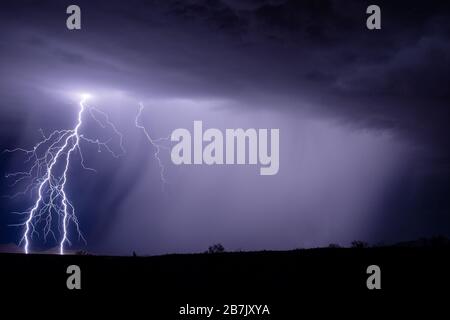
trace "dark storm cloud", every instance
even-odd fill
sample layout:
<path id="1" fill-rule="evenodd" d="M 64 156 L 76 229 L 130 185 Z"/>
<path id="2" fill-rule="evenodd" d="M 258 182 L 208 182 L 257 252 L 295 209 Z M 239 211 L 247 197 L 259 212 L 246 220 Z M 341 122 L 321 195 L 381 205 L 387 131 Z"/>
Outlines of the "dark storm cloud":
<path id="1" fill-rule="evenodd" d="M 376 166 L 376 155 L 396 158 L 387 160 L 386 168 L 393 166 L 403 149 L 394 150 L 389 139 L 384 140 L 383 132 L 394 132 L 418 153 L 416 157 L 405 166 L 391 186 L 385 190 L 389 201 L 381 205 L 385 213 L 378 223 L 387 225 L 386 230 L 372 231 L 381 238 L 393 236 L 403 219 L 410 217 L 417 222 L 414 234 L 449 231 L 448 202 L 443 200 L 448 191 L 450 156 L 448 115 L 450 72 L 450 4 L 438 1 L 376 1 L 382 9 L 382 30 L 368 31 L 365 26 L 367 1 L 221 0 L 175 1 L 76 1 L 82 9 L 82 30 L 72 32 L 65 28 L 65 9 L 72 1 L 2 1 L 0 13 L 0 44 L 1 146 L 33 143 L 32 130 L 40 126 L 54 128 L 71 122 L 58 113 L 61 101 L 56 98 L 48 99 L 49 92 L 92 89 L 98 92 L 119 90 L 136 100 L 179 99 L 185 101 L 229 101 L 227 107 L 244 119 L 246 112 L 276 112 L 288 119 L 310 117 L 347 129 L 357 135 L 368 130 L 372 135 L 356 138 L 328 125 L 310 125 L 313 140 L 323 132 L 331 135 L 317 151 L 322 157 L 336 144 L 351 156 L 345 170 L 350 176 L 359 159 L 382 176 L 387 173 Z M 101 176 L 91 190 L 108 193 L 102 203 L 86 204 L 91 210 L 123 217 L 123 203 L 141 209 L 126 197 L 136 199 L 135 181 L 141 176 L 138 165 L 150 159 L 151 155 L 135 154 L 133 167 L 120 171 L 117 164 L 111 164 L 116 179 L 121 181 L 121 188 L 108 183 L 109 175 Z M 336 181 L 314 174 L 322 170 L 311 161 L 311 168 L 305 168 L 296 178 L 289 187 L 310 190 L 296 182 L 309 177 L 313 184 L 317 180 L 333 186 L 332 191 L 341 189 Z M 297 219 L 296 197 L 288 193 L 286 197 L 286 221 Z M 199 210 L 196 195 L 187 192 L 180 200 L 190 205 L 192 215 Z M 442 204 L 429 224 L 423 208 L 437 202 Z M 360 159 L 358 152 L 376 150 L 379 136 L 385 143 L 371 159 Z M 96 231 L 114 221 L 99 212 Z M 218 186 L 219 202 L 229 199 L 230 192 Z M 286 132 L 294 131 L 299 124 L 284 120 Z M 150 223 L 177 225 L 160 217 Z M 412 180 L 417 186 L 415 190 L 404 189 Z M 391 214 L 399 208 L 404 211 L 402 218 Z M 304 243 L 317 244 L 312 233 Z M 243 202 L 243 211 L 258 211 Z M 347 187 L 358 192 L 360 181 Z M 355 144 L 355 149 L 349 148 L 341 141 L 348 141 Z M 321 212 L 311 205 L 304 212 Z M 154 195 L 155 208 L 164 207 Z M 203 210 L 213 210 L 213 203 L 207 203 Z M 203 115 L 213 122 L 215 114 Z M 174 204 L 173 212 L 183 212 Z M 331 164 L 321 158 L 317 163 Z M 373 143 L 373 149 L 361 142 Z M 295 146 L 301 136 L 291 141 Z M 331 171 L 329 177 L 341 176 Z M 359 198 L 367 199 L 362 191 Z M 275 208 L 274 201 L 267 207 Z"/>
<path id="2" fill-rule="evenodd" d="M 201 90 L 213 87 L 216 82 L 223 94 L 238 94 L 242 91 L 281 93 L 312 100 L 323 106 L 321 112 L 329 112 L 336 116 L 358 121 L 365 125 L 405 129 L 414 134 L 423 134 L 438 139 L 445 133 L 449 94 L 447 84 L 450 80 L 450 59 L 449 36 L 450 32 L 449 5 L 442 2 L 419 3 L 403 2 L 379 2 L 383 10 L 383 30 L 371 33 L 364 28 L 366 3 L 359 1 L 342 2 L 336 1 L 253 1 L 244 2 L 223 1 L 181 1 L 168 4 L 166 13 L 169 21 L 184 25 L 188 30 L 201 30 L 198 40 L 181 46 L 198 46 L 202 58 L 190 60 L 187 64 L 179 66 L 181 70 L 200 77 Z M 206 29 L 209 46 L 205 46 L 201 38 Z M 215 41 L 225 41 L 226 47 L 214 48 Z M 292 108 L 302 108 L 299 103 L 283 105 Z M 217 83 L 216 78 L 219 72 L 221 77 Z M 174 39 L 183 43 L 184 38 Z"/>
<path id="3" fill-rule="evenodd" d="M 143 4 L 139 1 L 121 2 L 95 2 L 95 11 L 85 13 L 86 28 L 92 28 L 95 32 L 75 38 L 77 48 L 66 44 L 72 41 L 64 30 L 52 33 L 46 28 L 53 28 L 54 24 L 42 22 L 46 29 L 42 31 L 43 37 L 37 41 L 46 41 L 45 37 L 51 37 L 53 55 L 64 62 L 79 66 L 103 68 L 108 69 L 117 67 L 117 72 L 123 73 L 126 66 L 141 77 L 152 77 L 148 74 L 154 68 L 172 71 L 177 75 L 163 80 L 182 87 L 187 86 L 200 92 L 208 91 L 219 95 L 235 94 L 246 90 L 257 91 L 261 90 L 309 96 L 318 99 L 341 97 L 360 97 L 361 102 L 347 112 L 351 116 L 355 109 L 373 108 L 364 103 L 375 97 L 385 99 L 379 113 L 395 116 L 395 109 L 405 105 L 397 102 L 395 98 L 443 99 L 449 97 L 445 84 L 449 79 L 448 20 L 448 4 L 416 6 L 407 2 L 383 3 L 383 30 L 371 33 L 364 28 L 366 4 L 360 1 L 342 3 L 338 1 L 249 1 L 239 5 L 235 1 L 156 1 Z M 105 63 L 103 55 L 96 59 L 95 54 L 108 50 L 114 61 L 110 64 Z M 53 16 L 58 7 L 48 5 L 41 10 Z M 43 47 L 38 42 L 31 46 Z M 24 8 L 18 5 L 17 9 L 23 12 Z M 44 12 L 41 18 L 48 20 Z M 369 117 L 373 110 L 368 110 Z"/>

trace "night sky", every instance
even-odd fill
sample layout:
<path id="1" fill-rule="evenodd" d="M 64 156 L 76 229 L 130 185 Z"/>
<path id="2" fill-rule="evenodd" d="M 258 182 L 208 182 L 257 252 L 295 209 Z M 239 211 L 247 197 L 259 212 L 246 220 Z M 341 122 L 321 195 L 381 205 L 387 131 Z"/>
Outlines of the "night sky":
<path id="1" fill-rule="evenodd" d="M 366 27 L 366 9 L 373 1 L 206 0 L 202 1 L 24 1 L 2 0 L 0 6 L 0 148 L 31 147 L 40 139 L 39 129 L 49 132 L 74 126 L 78 109 L 78 92 L 89 92 L 93 96 L 90 103 L 107 113 L 124 135 L 125 156 L 116 159 L 87 145 L 84 159 L 97 173 L 83 170 L 78 161 L 71 167 L 68 192 L 76 208 L 87 245 L 74 241 L 74 247 L 97 253 L 118 254 L 152 254 L 205 251 L 213 243 L 222 243 L 227 250 L 289 249 L 323 246 L 333 243 L 347 245 L 355 239 L 374 243 L 388 243 L 438 235 L 450 236 L 450 129 L 449 125 L 450 81 L 450 4 L 446 1 L 375 1 L 382 11 L 382 30 L 369 31 Z M 168 185 L 162 188 L 153 148 L 134 124 L 140 101 L 144 103 L 143 122 L 153 137 L 166 137 L 176 128 L 193 129 L 193 120 L 202 120 L 204 128 L 280 128 L 280 170 L 276 176 L 259 176 L 259 166 L 176 166 L 171 163 L 169 151 L 162 151 Z M 8 226 L 24 220 L 10 212 L 26 209 L 32 202 L 29 196 L 13 199 L 0 199 L 0 243 L 19 243 L 23 228 Z M 0 194 L 7 195 L 19 191 L 2 175 L 22 168 L 23 159 L 17 155 L 0 154 Z M 77 3 L 81 8 L 82 30 L 70 31 L 66 28 L 66 6 Z"/>

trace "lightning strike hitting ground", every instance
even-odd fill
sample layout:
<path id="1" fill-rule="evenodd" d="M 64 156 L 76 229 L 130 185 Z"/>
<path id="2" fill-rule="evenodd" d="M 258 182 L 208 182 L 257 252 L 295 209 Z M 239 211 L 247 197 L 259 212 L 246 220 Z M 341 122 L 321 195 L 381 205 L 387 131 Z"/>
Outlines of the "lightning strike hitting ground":
<path id="1" fill-rule="evenodd" d="M 162 138 L 153 139 L 147 130 L 140 122 L 140 118 L 142 114 L 144 107 L 143 103 L 140 103 L 138 112 L 135 119 L 135 126 L 143 131 L 145 136 L 150 143 L 155 149 L 154 157 L 158 163 L 160 170 L 160 177 L 162 184 L 162 188 L 164 191 L 164 186 L 168 183 L 165 177 L 165 167 L 160 157 L 160 153 L 161 149 L 169 149 L 168 147 L 163 145 L 161 142 L 166 141 L 170 141 L 170 136 Z"/>
<path id="2" fill-rule="evenodd" d="M 83 96 L 83 98 L 79 103 L 79 111 L 76 125 L 73 129 L 65 130 L 55 130 L 47 137 L 41 129 L 43 139 L 30 150 L 19 148 L 3 151 L 8 153 L 21 152 L 27 156 L 25 163 L 30 165 L 29 170 L 7 174 L 5 178 L 15 178 L 12 187 L 23 181 L 28 182 L 24 190 L 15 194 L 12 198 L 22 195 L 29 194 L 33 197 L 36 193 L 36 199 L 33 206 L 24 212 L 14 212 L 27 217 L 25 221 L 15 226 L 24 226 L 24 232 L 19 244 L 20 246 L 24 241 L 24 252 L 29 254 L 30 244 L 34 235 L 40 236 L 38 229 L 42 224 L 42 234 L 45 242 L 50 234 L 57 243 L 58 241 L 54 226 L 56 225 L 59 232 L 59 252 L 63 255 L 66 243 L 70 245 L 69 232 L 70 223 L 74 224 L 79 240 L 86 241 L 82 234 L 74 207 L 67 195 L 66 188 L 70 166 L 73 155 L 79 154 L 81 165 L 84 169 L 96 171 L 85 166 L 81 145 L 81 142 L 96 145 L 99 151 L 103 149 L 116 158 L 125 153 L 122 135 L 110 120 L 107 114 L 95 108 L 86 105 L 87 96 Z M 88 114 L 102 129 L 109 127 L 119 138 L 121 153 L 115 153 L 109 144 L 111 139 L 105 141 L 89 138 L 80 132 L 83 124 L 83 118 Z M 53 221 L 56 216 L 57 222 Z"/>

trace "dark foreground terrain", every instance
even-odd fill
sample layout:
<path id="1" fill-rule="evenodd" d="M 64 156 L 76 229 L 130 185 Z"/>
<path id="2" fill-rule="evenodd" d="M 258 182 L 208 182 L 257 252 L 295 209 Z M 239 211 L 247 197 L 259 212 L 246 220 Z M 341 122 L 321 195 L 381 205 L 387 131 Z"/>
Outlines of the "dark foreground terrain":
<path id="1" fill-rule="evenodd" d="M 444 297 L 450 286 L 450 247 L 431 248 L 385 247 L 381 248 L 335 248 L 300 250 L 281 252 L 256 252 L 157 256 L 151 257 L 116 257 L 77 255 L 44 255 L 0 254 L 1 291 L 14 300 L 30 297 L 52 301 L 53 297 L 57 297 L 68 303 L 82 300 L 101 305 L 101 298 L 107 297 L 104 307 L 111 311 L 117 308 L 146 309 L 149 314 L 158 312 L 165 315 L 162 319 L 206 319 L 206 317 L 182 317 L 178 315 L 181 306 L 192 305 L 209 305 L 222 306 L 228 304 L 256 304 L 269 305 L 272 317 L 258 316 L 254 319 L 276 318 L 282 314 L 300 315 L 305 308 L 315 302 L 324 305 L 337 300 L 344 307 L 350 307 L 357 303 L 377 307 L 382 302 L 403 297 L 419 299 Z M 369 290 L 366 285 L 368 265 L 378 265 L 381 270 L 381 290 Z M 74 264 L 81 268 L 81 290 L 67 290 L 67 267 Z M 318 308 L 314 310 L 318 315 L 327 308 Z M 228 315 L 229 320 L 240 317 Z"/>

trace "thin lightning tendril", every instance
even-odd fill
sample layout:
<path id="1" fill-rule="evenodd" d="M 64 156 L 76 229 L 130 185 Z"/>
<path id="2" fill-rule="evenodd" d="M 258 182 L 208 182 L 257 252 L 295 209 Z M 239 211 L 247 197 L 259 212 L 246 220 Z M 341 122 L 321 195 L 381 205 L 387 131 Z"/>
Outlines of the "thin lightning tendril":
<path id="1" fill-rule="evenodd" d="M 85 166 L 84 158 L 80 142 L 96 145 L 99 152 L 103 149 L 116 158 L 124 154 L 125 150 L 123 146 L 123 136 L 110 120 L 107 114 L 95 108 L 86 105 L 86 97 L 79 102 L 80 108 L 78 114 L 77 122 L 74 128 L 70 130 L 56 130 L 47 136 L 40 130 L 43 139 L 30 150 L 19 148 L 5 150 L 6 153 L 22 152 L 27 156 L 25 163 L 30 165 L 29 170 L 6 174 L 6 178 L 16 178 L 10 186 L 15 186 L 24 181 L 29 181 L 24 190 L 11 196 L 13 198 L 23 195 L 30 194 L 33 198 L 33 194 L 37 193 L 37 197 L 32 207 L 24 212 L 15 212 L 16 214 L 28 216 L 24 222 L 14 226 L 24 226 L 24 232 L 19 244 L 20 246 L 24 241 L 24 250 L 28 255 L 30 243 L 34 235 L 39 236 L 38 225 L 44 223 L 42 230 L 44 241 L 51 235 L 56 242 L 58 240 L 53 229 L 53 220 L 55 215 L 58 219 L 58 227 L 61 237 L 59 244 L 59 253 L 64 254 L 65 243 L 72 245 L 69 236 L 69 223 L 73 223 L 78 235 L 78 240 L 86 241 L 81 231 L 75 209 L 68 197 L 66 191 L 66 187 L 71 158 L 74 153 L 78 153 L 81 165 L 84 169 L 94 171 L 94 169 Z M 110 139 L 106 141 L 89 138 L 80 132 L 83 122 L 83 117 L 86 112 L 103 129 L 108 127 L 119 137 L 121 153 L 116 153 L 109 145 Z M 58 173 L 59 167 L 63 168 L 62 173 Z"/>
<path id="2" fill-rule="evenodd" d="M 143 103 L 139 103 L 139 109 L 135 119 L 135 126 L 143 131 L 145 136 L 149 142 L 155 149 L 154 156 L 157 162 L 160 169 L 160 178 L 162 183 L 162 187 L 164 191 L 164 186 L 168 183 L 165 177 L 165 167 L 160 157 L 161 149 L 170 149 L 160 142 L 166 141 L 170 141 L 170 136 L 155 139 L 151 137 L 151 136 L 145 127 L 141 124 L 140 119 L 144 107 Z"/>

